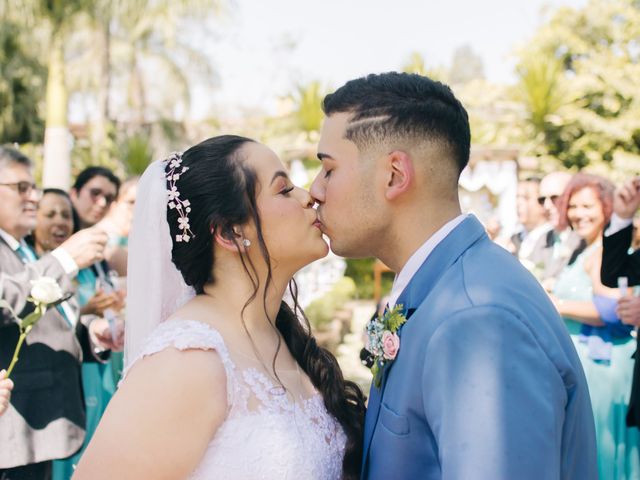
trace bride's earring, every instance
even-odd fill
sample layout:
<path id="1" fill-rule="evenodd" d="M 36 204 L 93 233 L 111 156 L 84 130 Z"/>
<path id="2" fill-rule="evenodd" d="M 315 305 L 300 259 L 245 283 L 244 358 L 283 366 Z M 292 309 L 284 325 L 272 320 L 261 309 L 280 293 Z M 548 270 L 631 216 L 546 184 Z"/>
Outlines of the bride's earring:
<path id="1" fill-rule="evenodd" d="M 247 248 L 251 245 L 251 243 L 249 239 L 243 239 L 242 241 L 242 245 Z"/>

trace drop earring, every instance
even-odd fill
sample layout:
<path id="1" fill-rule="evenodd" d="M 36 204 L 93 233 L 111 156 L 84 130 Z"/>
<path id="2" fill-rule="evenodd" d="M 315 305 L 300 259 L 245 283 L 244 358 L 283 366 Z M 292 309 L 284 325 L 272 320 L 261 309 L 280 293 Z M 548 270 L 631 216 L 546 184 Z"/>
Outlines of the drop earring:
<path id="1" fill-rule="evenodd" d="M 251 245 L 251 243 L 249 239 L 243 239 L 242 241 L 242 245 L 247 248 Z"/>

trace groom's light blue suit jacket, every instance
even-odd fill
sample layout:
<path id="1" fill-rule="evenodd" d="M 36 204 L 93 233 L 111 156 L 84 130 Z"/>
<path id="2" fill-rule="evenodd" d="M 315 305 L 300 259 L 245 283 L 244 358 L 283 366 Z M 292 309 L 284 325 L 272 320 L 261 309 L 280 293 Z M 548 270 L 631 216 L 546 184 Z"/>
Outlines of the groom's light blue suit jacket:
<path id="1" fill-rule="evenodd" d="M 412 314 L 400 332 L 401 343 L 397 358 L 384 372 L 381 388 L 372 387 L 366 418 L 362 479 L 550 480 L 555 479 L 589 480 L 597 478 L 594 424 L 586 380 L 576 351 L 561 319 L 541 287 L 513 256 L 489 240 L 481 224 L 470 215 L 435 248 L 397 300 Z"/>

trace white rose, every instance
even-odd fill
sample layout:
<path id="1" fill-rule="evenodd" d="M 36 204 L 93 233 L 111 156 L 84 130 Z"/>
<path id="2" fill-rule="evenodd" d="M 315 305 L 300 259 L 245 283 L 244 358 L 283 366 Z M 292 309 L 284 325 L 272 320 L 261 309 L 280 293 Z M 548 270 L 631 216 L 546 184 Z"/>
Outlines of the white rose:
<path id="1" fill-rule="evenodd" d="M 63 292 L 55 279 L 48 277 L 42 277 L 37 280 L 31 281 L 32 288 L 30 293 L 35 302 L 46 305 L 54 303 L 61 299 L 63 296 Z"/>

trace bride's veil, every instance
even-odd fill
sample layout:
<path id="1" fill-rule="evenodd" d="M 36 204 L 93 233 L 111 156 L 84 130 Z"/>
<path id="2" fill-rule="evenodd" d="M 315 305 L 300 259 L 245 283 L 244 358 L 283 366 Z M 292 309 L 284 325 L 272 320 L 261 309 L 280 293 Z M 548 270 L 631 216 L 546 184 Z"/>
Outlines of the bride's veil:
<path id="1" fill-rule="evenodd" d="M 139 182 L 133 220 L 128 247 L 127 296 L 125 331 L 125 354 L 124 361 L 126 369 L 138 357 L 146 339 L 156 326 L 165 320 L 181 306 L 196 294 L 192 288 L 187 286 L 171 259 L 172 241 L 167 218 L 167 186 L 165 169 L 166 161 L 154 161 L 145 171 Z"/>

